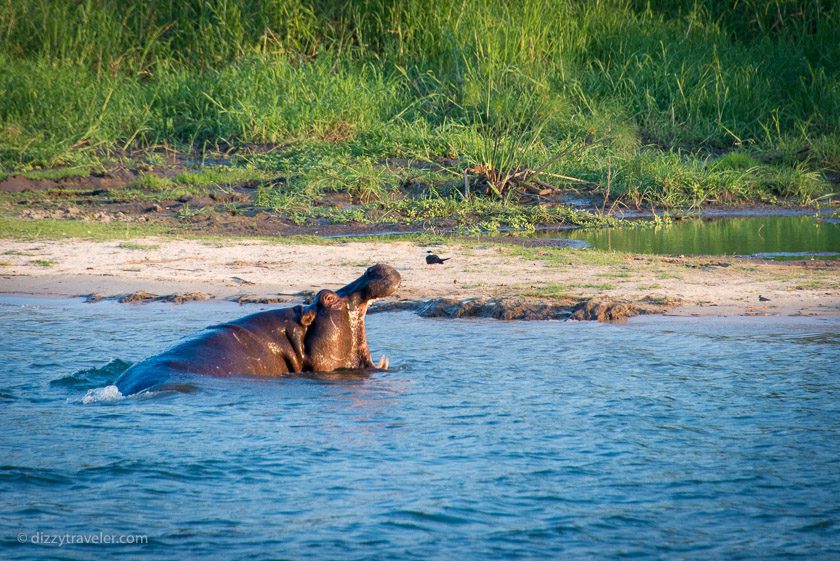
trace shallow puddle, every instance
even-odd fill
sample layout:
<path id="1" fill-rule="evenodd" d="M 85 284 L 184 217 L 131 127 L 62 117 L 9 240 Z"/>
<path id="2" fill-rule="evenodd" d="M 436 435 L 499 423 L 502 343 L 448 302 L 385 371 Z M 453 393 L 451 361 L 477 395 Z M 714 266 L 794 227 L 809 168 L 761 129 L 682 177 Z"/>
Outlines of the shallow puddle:
<path id="1" fill-rule="evenodd" d="M 659 226 L 647 225 L 636 227 L 614 229 L 576 230 L 564 233 L 562 237 L 584 242 L 598 249 L 612 251 L 672 255 L 740 255 L 764 257 L 829 256 L 840 254 L 840 222 L 832 218 L 809 216 L 757 216 L 730 218 L 689 219 Z"/>

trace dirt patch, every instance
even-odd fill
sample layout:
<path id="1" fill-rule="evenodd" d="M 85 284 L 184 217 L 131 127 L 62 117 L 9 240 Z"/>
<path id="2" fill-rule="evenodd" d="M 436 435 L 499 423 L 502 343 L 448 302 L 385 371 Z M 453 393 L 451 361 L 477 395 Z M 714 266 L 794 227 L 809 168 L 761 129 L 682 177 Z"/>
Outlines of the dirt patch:
<path id="1" fill-rule="evenodd" d="M 677 305 L 676 301 L 654 303 L 646 299 L 636 302 L 596 298 L 581 300 L 564 299 L 554 300 L 542 300 L 534 298 L 501 298 L 497 299 L 475 298 L 461 300 L 453 298 L 438 298 L 425 301 L 406 301 L 382 303 L 371 309 L 371 314 L 376 312 L 412 310 L 422 317 L 435 318 L 489 318 L 501 320 L 595 320 L 603 322 L 621 321 L 637 315 L 651 313 L 663 313 Z"/>
<path id="2" fill-rule="evenodd" d="M 561 319 L 579 312 L 580 318 L 614 320 L 637 312 L 731 316 L 754 312 L 757 305 L 771 315 L 840 315 L 840 285 L 837 281 L 838 260 L 791 262 L 700 257 L 668 258 L 559 249 L 526 251 L 495 243 L 439 243 L 430 247 L 414 241 L 357 241 L 322 245 L 267 242 L 263 240 L 227 240 L 217 243 L 181 239 L 139 238 L 130 245 L 120 241 L 3 241 L 0 292 L 49 295 L 116 294 L 130 301 L 154 301 L 162 295 L 201 293 L 214 298 L 269 305 L 301 300 L 316 290 L 341 287 L 375 263 L 387 263 L 398 269 L 404 280 L 393 300 L 379 303 L 371 310 L 416 309 L 419 301 L 427 308 L 426 314 L 441 317 L 493 317 L 503 319 Z M 453 259 L 432 268 L 425 261 L 427 250 Z M 50 261 L 51 267 L 38 265 Z"/>
<path id="3" fill-rule="evenodd" d="M 184 293 L 176 293 L 164 295 L 158 295 L 142 290 L 127 294 L 106 296 L 96 293 L 89 294 L 85 298 L 85 303 L 94 303 L 106 300 L 114 300 L 120 303 L 129 303 L 134 304 L 156 302 L 167 302 L 177 304 L 205 301 L 212 298 L 203 292 L 195 291 Z"/>
<path id="4" fill-rule="evenodd" d="M 93 192 L 127 188 L 137 177 L 138 173 L 127 169 L 117 169 L 106 173 L 94 173 L 87 175 L 79 175 L 57 179 L 29 178 L 20 175 L 8 177 L 0 182 L 0 193 L 17 193 L 36 192 L 53 190 L 58 191 L 77 191 L 81 190 Z"/>
<path id="5" fill-rule="evenodd" d="M 576 305 L 572 311 L 571 319 L 578 320 L 595 320 L 603 322 L 608 322 L 624 320 L 638 315 L 641 313 L 639 308 L 632 302 L 609 300 L 605 300 L 593 298 Z"/>
<path id="6" fill-rule="evenodd" d="M 364 218 L 355 223 L 353 211 L 361 210 L 359 196 L 343 192 L 322 191 L 315 200 L 300 204 L 322 211 L 318 218 L 308 211 L 304 217 L 302 209 L 276 210 L 259 196 L 261 189 L 287 185 L 288 178 L 280 175 L 267 176 L 263 171 L 258 178 L 233 179 L 223 184 L 194 185 L 178 179 L 180 173 L 212 170 L 212 165 L 230 165 L 229 153 L 219 158 L 203 159 L 199 156 L 163 152 L 158 154 L 166 163 L 152 165 L 119 163 L 106 171 L 54 179 L 11 176 L 0 181 L 0 203 L 6 212 L 24 219 L 81 220 L 91 222 L 143 222 L 167 229 L 211 235 L 248 237 L 257 236 L 265 237 L 304 235 L 333 236 L 356 236 L 423 231 L 445 233 L 464 224 L 462 219 L 451 217 L 419 218 L 415 215 L 402 215 L 385 209 L 365 208 Z M 525 201 L 551 207 L 571 207 L 583 210 L 596 210 L 603 202 L 584 190 L 558 188 L 534 201 L 527 197 Z M 408 178 L 388 196 L 394 198 L 423 198 L 460 192 L 464 182 L 432 186 L 421 180 L 414 180 L 408 172 Z M 394 159 L 381 163 L 399 167 L 409 172 L 414 168 L 439 171 L 455 163 L 447 160 L 431 163 Z M 519 239 L 504 236 L 506 242 L 532 246 L 557 246 L 565 242 L 548 239 Z M 651 211 L 617 211 L 619 217 L 652 217 Z M 240 153 L 266 153 L 283 147 L 245 147 Z M 750 212 L 762 211 L 762 205 L 750 205 Z M 730 215 L 739 215 L 735 207 L 724 209 Z M 779 207 L 767 207 L 769 211 L 778 212 Z"/>
<path id="7" fill-rule="evenodd" d="M 293 301 L 289 296 L 259 296 L 251 294 L 241 294 L 228 299 L 241 305 L 252 304 L 259 304 L 270 305 L 286 303 Z"/>
<path id="8" fill-rule="evenodd" d="M 568 303 L 544 302 L 514 298 L 490 299 L 479 298 L 460 301 L 453 299 L 443 298 L 433 300 L 418 307 L 417 313 L 422 317 L 468 318 L 472 317 L 491 318 L 503 320 L 534 320 L 567 319 L 570 314 Z"/>
<path id="9" fill-rule="evenodd" d="M 360 210 L 365 197 L 344 192 L 323 191 L 315 200 L 304 203 L 321 212 L 302 216 L 300 207 L 290 210 L 275 209 L 258 195 L 262 187 L 271 188 L 285 185 L 289 178 L 262 174 L 259 179 L 234 180 L 223 185 L 192 185 L 178 179 L 180 173 L 212 170 L 212 165 L 230 165 L 230 158 L 195 160 L 199 155 L 186 155 L 163 151 L 158 154 L 166 162 L 153 165 L 138 163 L 126 164 L 122 161 L 106 171 L 54 179 L 12 176 L 0 181 L 0 195 L 6 195 L 0 202 L 12 214 L 24 219 L 80 220 L 90 222 L 143 222 L 187 232 L 226 236 L 259 236 L 264 237 L 306 235 L 331 236 L 355 236 L 423 231 L 447 232 L 460 225 L 456 217 L 421 218 L 399 215 L 385 209 L 365 209 L 365 218 L 355 222 L 353 211 Z M 416 182 L 410 177 L 388 196 L 394 199 L 428 197 L 433 190 L 437 197 L 442 189 Z M 557 191 L 554 196 L 541 199 L 541 204 L 583 207 L 590 206 L 577 191 Z M 425 163 L 406 160 L 388 160 L 385 165 L 397 165 L 409 172 L 414 168 L 439 172 L 454 162 Z M 247 147 L 241 153 L 266 153 L 279 148 Z M 328 133 L 336 138 L 353 132 L 339 125 Z M 539 245 L 558 245 L 551 241 L 524 242 Z M 458 190 L 461 183 L 455 181 L 452 188 Z M 44 172 L 61 173 L 62 169 Z"/>
<path id="10" fill-rule="evenodd" d="M 159 297 L 157 301 L 169 302 L 177 304 L 181 304 L 189 302 L 205 301 L 209 299 L 209 296 L 201 292 L 195 291 L 193 292 L 167 295 Z"/>

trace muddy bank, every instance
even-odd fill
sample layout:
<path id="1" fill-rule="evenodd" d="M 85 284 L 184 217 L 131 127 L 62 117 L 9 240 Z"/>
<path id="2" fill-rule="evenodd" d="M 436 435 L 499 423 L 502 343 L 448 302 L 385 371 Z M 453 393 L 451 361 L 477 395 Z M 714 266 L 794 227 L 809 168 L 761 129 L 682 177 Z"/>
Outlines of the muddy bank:
<path id="1" fill-rule="evenodd" d="M 678 301 L 655 302 L 651 299 L 644 299 L 636 302 L 598 297 L 579 299 L 540 300 L 535 298 L 502 298 L 498 299 L 476 298 L 461 300 L 450 298 L 440 298 L 422 301 L 385 302 L 371 306 L 370 313 L 404 310 L 415 311 L 420 317 L 435 318 L 489 318 L 501 320 L 576 320 L 581 321 L 594 320 L 604 322 L 620 321 L 643 314 L 659 314 L 667 312 L 678 305 Z"/>
<path id="2" fill-rule="evenodd" d="M 153 169 L 119 167 L 91 174 L 56 178 L 31 178 L 21 175 L 14 175 L 0 180 L 0 207 L 6 215 L 26 220 L 63 220 L 90 223 L 113 224 L 145 224 L 176 232 L 200 232 L 204 235 L 245 236 L 279 236 L 312 235 L 330 236 L 375 234 L 383 229 L 382 223 L 371 224 L 348 221 L 337 223 L 330 219 L 308 219 L 304 222 L 259 202 L 259 189 L 285 183 L 284 177 L 264 177 L 257 179 L 239 179 L 218 184 L 196 185 L 172 183 L 173 178 L 196 169 L 181 157 Z M 358 202 L 344 193 L 326 193 L 313 205 L 338 212 L 355 208 Z M 405 224 L 392 224 L 387 229 L 400 233 L 417 229 Z"/>
<path id="3" fill-rule="evenodd" d="M 161 295 L 142 290 L 129 293 L 109 294 L 93 293 L 81 296 L 85 303 L 96 303 L 104 301 L 110 301 L 125 304 L 143 304 L 159 302 L 178 304 L 184 304 L 192 302 L 202 302 L 216 299 L 215 295 L 199 291 L 165 294 Z M 302 291 L 296 296 L 261 296 L 250 294 L 240 294 L 228 297 L 223 299 L 243 305 L 253 304 L 262 305 L 270 305 L 290 303 L 294 302 L 299 303 L 310 304 L 314 295 L 315 291 Z"/>
<path id="4" fill-rule="evenodd" d="M 672 309 L 680 303 L 676 301 L 656 301 L 646 298 L 636 302 L 597 297 L 585 299 L 542 300 L 534 298 L 470 298 L 461 300 L 453 298 L 438 298 L 426 300 L 407 300 L 376 302 L 369 309 L 370 314 L 398 311 L 412 311 L 425 318 L 488 318 L 500 320 L 577 320 L 581 321 L 592 320 L 604 322 L 619 321 L 643 314 L 662 314 Z M 179 304 L 207 301 L 216 297 L 198 291 L 160 295 L 141 290 L 132 293 L 106 295 L 95 293 L 83 296 L 85 303 L 112 301 L 124 304 L 144 304 L 156 302 Z M 237 295 L 225 299 L 241 304 L 275 305 L 299 303 L 310 304 L 315 291 L 304 291 L 295 297 L 279 296 L 262 297 L 246 294 Z"/>
<path id="5" fill-rule="evenodd" d="M 127 303 L 136 304 L 140 303 L 163 302 L 178 304 L 182 304 L 190 302 L 202 302 L 210 299 L 213 297 L 198 291 L 160 295 L 154 294 L 144 290 L 141 290 L 126 294 L 104 295 L 97 293 L 92 293 L 84 296 L 85 303 L 94 303 L 102 301 L 115 301 L 121 303 Z"/>
<path id="6" fill-rule="evenodd" d="M 639 313 L 719 315 L 840 315 L 840 260 L 779 262 L 729 257 L 665 257 L 546 247 L 526 248 L 494 242 L 469 242 L 429 245 L 407 241 L 316 244 L 279 244 L 261 240 L 206 241 L 141 238 L 130 242 L 73 240 L 59 241 L 3 241 L 0 256 L 0 293 L 72 296 L 95 294 L 124 297 L 136 301 L 183 301 L 205 297 L 271 305 L 303 301 L 307 295 L 323 288 L 338 289 L 376 262 L 394 265 L 404 280 L 393 301 L 426 302 L 426 314 L 453 317 L 548 318 L 579 317 L 613 319 Z M 426 251 L 450 258 L 444 265 L 428 266 L 425 261 Z"/>
<path id="7" fill-rule="evenodd" d="M 312 235 L 328 237 L 410 233 L 414 232 L 445 233 L 457 230 L 468 231 L 483 219 L 503 230 L 509 224 L 556 227 L 572 226 L 575 221 L 590 222 L 594 217 L 571 218 L 565 210 L 573 209 L 599 213 L 603 211 L 604 197 L 596 191 L 560 187 L 536 198 L 526 196 L 520 200 L 521 215 L 514 218 L 492 214 L 455 217 L 446 213 L 433 215 L 413 207 L 409 211 L 400 202 L 423 202 L 431 198 L 456 196 L 457 184 L 432 187 L 426 183 L 409 180 L 388 190 L 373 206 L 365 196 L 332 189 L 324 190 L 312 198 L 294 198 L 287 177 L 263 171 L 250 178 L 241 170 L 228 178 L 214 183 L 200 175 L 218 168 L 228 173 L 231 169 L 212 165 L 196 167 L 196 162 L 188 157 L 172 155 L 164 165 L 114 168 L 89 174 L 53 178 L 16 175 L 0 179 L 0 214 L 17 219 L 36 221 L 45 219 L 90 223 L 147 225 L 159 231 L 186 232 L 235 237 Z M 744 207 L 706 207 L 702 212 L 711 216 L 802 212 L 802 208 L 771 206 L 757 202 Z M 657 215 L 649 210 L 631 210 L 618 206 L 613 214 L 620 218 L 650 218 Z M 426 168 L 426 163 L 403 160 L 394 163 L 408 175 Z M 555 212 L 550 219 L 534 219 L 525 209 L 537 206 Z M 527 239 L 514 242 L 532 246 L 558 246 L 569 242 Z M 276 199 L 266 193 L 282 193 L 292 199 Z M 678 219 L 684 214 L 673 208 L 671 214 Z"/>
<path id="8" fill-rule="evenodd" d="M 389 189 L 376 205 L 367 205 L 371 200 L 363 194 L 353 194 L 340 190 L 326 189 L 312 197 L 298 197 L 289 204 L 278 203 L 268 193 L 286 193 L 290 178 L 267 172 L 254 172 L 254 178 L 236 175 L 232 178 L 214 183 L 196 183 L 196 173 L 217 169 L 231 170 L 217 165 L 198 166 L 189 158 L 172 154 L 165 165 L 114 168 L 96 173 L 55 178 L 14 175 L 0 179 L 0 211 L 7 216 L 25 220 L 63 220 L 89 223 L 154 225 L 158 231 L 187 232 L 235 237 L 312 235 L 328 237 L 397 234 L 420 232 L 445 233 L 464 225 L 463 219 L 445 215 L 429 216 L 412 211 L 404 214 L 394 204 L 403 200 L 425 200 L 431 197 L 450 196 L 451 187 L 431 190 L 428 184 L 409 181 Z M 569 196 L 581 197 L 577 190 L 558 190 L 553 196 L 541 198 L 540 203 L 556 208 L 570 204 Z M 427 168 L 424 163 L 405 160 L 396 163 L 409 172 Z M 193 174 L 188 182 L 182 176 Z"/>

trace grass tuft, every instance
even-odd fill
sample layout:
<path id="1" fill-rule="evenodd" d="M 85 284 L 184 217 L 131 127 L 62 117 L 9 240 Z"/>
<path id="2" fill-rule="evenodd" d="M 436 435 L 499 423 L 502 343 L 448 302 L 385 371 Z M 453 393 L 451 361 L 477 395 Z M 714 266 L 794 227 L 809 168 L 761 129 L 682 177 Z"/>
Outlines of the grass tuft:
<path id="1" fill-rule="evenodd" d="M 394 159 L 441 163 L 462 186 L 465 169 L 473 184 L 504 200 L 518 184 L 510 178 L 528 169 L 550 184 L 592 189 L 625 206 L 695 206 L 707 202 L 788 197 L 806 203 L 834 190 L 827 180 L 840 175 L 840 5 L 829 0 L 613 1 L 607 3 L 476 0 L 430 7 L 419 0 L 396 2 L 305 2 L 188 0 L 143 2 L 44 0 L 0 3 L 0 177 L 26 172 L 59 179 L 69 169 L 95 168 L 124 153 L 156 147 L 203 153 L 208 149 L 249 146 L 270 147 L 267 157 L 243 159 L 218 171 L 194 169 L 168 180 L 146 173 L 137 186 L 152 191 L 170 189 L 172 183 L 186 187 L 225 186 L 247 179 L 285 182 L 286 191 L 259 195 L 268 205 L 295 206 L 290 198 L 340 190 L 362 205 L 387 198 L 409 178 L 387 163 Z"/>

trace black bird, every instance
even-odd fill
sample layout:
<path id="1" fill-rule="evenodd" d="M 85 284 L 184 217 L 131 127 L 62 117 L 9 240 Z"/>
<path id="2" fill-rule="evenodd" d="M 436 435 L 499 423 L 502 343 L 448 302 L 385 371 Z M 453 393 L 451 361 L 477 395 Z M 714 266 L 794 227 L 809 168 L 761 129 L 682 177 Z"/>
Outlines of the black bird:
<path id="1" fill-rule="evenodd" d="M 427 251 L 428 255 L 427 254 L 425 258 L 428 265 L 438 264 L 442 264 L 452 258 L 442 258 L 437 255 L 432 253 L 431 251 Z"/>
<path id="2" fill-rule="evenodd" d="M 758 300 L 761 302 L 766 302 L 770 301 L 770 299 L 766 297 L 762 296 L 764 295 L 759 295 L 759 296 Z"/>

